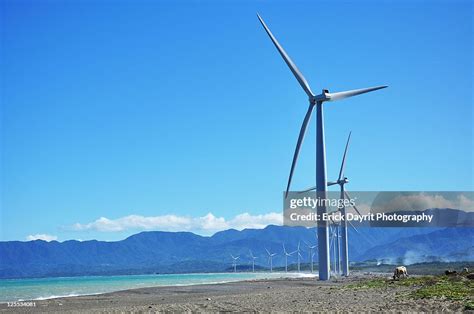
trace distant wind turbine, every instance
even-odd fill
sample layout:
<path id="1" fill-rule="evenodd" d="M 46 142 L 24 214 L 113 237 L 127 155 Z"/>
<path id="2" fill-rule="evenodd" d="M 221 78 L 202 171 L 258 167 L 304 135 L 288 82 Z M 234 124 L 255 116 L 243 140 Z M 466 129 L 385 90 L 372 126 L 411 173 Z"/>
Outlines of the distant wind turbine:
<path id="1" fill-rule="evenodd" d="M 315 254 L 314 252 L 313 254 L 313 249 L 314 249 L 318 246 L 316 245 L 311 246 L 308 242 L 305 241 L 305 243 L 309 250 L 310 261 L 311 265 L 311 272 L 312 274 L 314 270 L 313 266 L 314 262 L 313 264 L 313 258 Z"/>
<path id="2" fill-rule="evenodd" d="M 295 252 L 288 253 L 286 250 L 284 243 L 283 244 L 283 249 L 285 257 L 285 272 L 289 271 L 288 270 L 287 265 L 288 267 L 288 257 L 292 255 Z"/>
<path id="3" fill-rule="evenodd" d="M 254 269 L 255 265 L 255 259 L 259 258 L 257 257 L 256 257 L 253 255 L 251 250 L 249 250 L 251 259 L 252 259 L 252 272 L 255 272 L 255 267 Z"/>
<path id="4" fill-rule="evenodd" d="M 278 255 L 275 253 L 270 253 L 270 251 L 269 250 L 265 248 L 266 251 L 268 255 L 268 259 L 270 264 L 270 272 L 274 271 L 273 270 L 272 265 L 272 260 L 275 255 Z"/>
<path id="5" fill-rule="evenodd" d="M 297 267 L 299 273 L 300 271 L 300 258 L 302 258 L 302 256 L 300 252 L 300 240 L 298 243 L 297 250 L 291 253 L 291 254 L 296 253 L 297 253 Z"/>
<path id="6" fill-rule="evenodd" d="M 232 254 L 231 254 L 230 254 L 233 260 L 234 274 L 236 271 L 237 260 L 241 257 L 239 256 L 234 257 Z"/>
<path id="7" fill-rule="evenodd" d="M 321 94 L 315 95 L 312 91 L 306 79 L 274 36 L 261 17 L 257 14 L 259 20 L 278 51 L 308 97 L 309 105 L 301 127 L 296 146 L 291 167 L 285 195 L 287 198 L 290 187 L 293 174 L 306 130 L 314 108 L 316 108 L 317 121 L 316 140 L 316 184 L 318 195 L 321 199 L 326 199 L 327 183 L 326 168 L 325 145 L 323 110 L 323 103 L 326 102 L 339 100 L 366 93 L 388 87 L 386 86 L 379 86 L 334 93 L 330 93 L 328 89 L 323 89 Z M 319 278 L 321 280 L 326 280 L 330 279 L 329 232 L 327 222 L 321 221 L 318 222 Z M 326 203 L 322 202 L 317 208 L 317 213 L 320 218 L 327 212 Z"/>
<path id="8" fill-rule="evenodd" d="M 332 223 L 330 228 L 331 230 L 331 245 L 333 253 L 333 270 L 334 274 L 340 274 L 340 239 L 339 228 L 340 230 L 338 223 Z"/>

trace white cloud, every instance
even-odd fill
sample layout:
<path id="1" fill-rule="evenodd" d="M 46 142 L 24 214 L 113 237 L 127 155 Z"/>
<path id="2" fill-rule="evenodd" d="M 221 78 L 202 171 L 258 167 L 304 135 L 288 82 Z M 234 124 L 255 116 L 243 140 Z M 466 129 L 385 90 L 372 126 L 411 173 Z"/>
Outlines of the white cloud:
<path id="1" fill-rule="evenodd" d="M 150 230 L 173 231 L 191 231 L 203 234 L 207 234 L 232 228 L 240 230 L 247 228 L 263 228 L 270 224 L 281 225 L 283 221 L 282 214 L 276 213 L 271 213 L 260 215 L 252 215 L 248 213 L 240 214 L 229 220 L 222 217 L 215 217 L 211 212 L 206 215 L 201 217 L 180 216 L 174 215 L 150 216 L 131 215 L 115 219 L 110 219 L 105 217 L 101 217 L 94 221 L 86 224 L 77 223 L 71 226 L 71 230 L 82 231 L 90 230 L 102 232 L 117 232 L 129 230 Z"/>
<path id="2" fill-rule="evenodd" d="M 229 222 L 230 228 L 238 229 L 239 230 L 247 228 L 253 228 L 260 229 L 265 227 L 270 224 L 278 225 L 282 225 L 283 221 L 283 215 L 280 213 L 271 213 L 260 215 L 251 215 L 248 213 L 244 213 L 236 216 Z"/>
<path id="3" fill-rule="evenodd" d="M 45 234 L 36 234 L 34 235 L 28 235 L 26 238 L 27 241 L 40 240 L 49 241 L 47 242 L 57 240 L 57 236 Z"/>

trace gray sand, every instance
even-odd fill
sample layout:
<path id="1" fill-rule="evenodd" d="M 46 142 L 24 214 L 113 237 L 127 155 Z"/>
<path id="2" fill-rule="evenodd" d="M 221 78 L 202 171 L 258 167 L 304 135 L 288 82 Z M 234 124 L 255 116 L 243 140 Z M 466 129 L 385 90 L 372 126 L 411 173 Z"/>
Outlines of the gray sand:
<path id="1" fill-rule="evenodd" d="M 462 312 L 464 307 L 460 303 L 444 300 L 414 300 L 405 296 L 416 288 L 397 286 L 381 289 L 348 289 L 347 285 L 370 277 L 381 276 L 389 277 L 389 275 L 362 274 L 357 273 L 348 278 L 323 282 L 313 279 L 280 279 L 247 281 L 223 284 L 198 285 L 193 286 L 143 288 L 116 292 L 92 296 L 85 296 L 36 301 L 36 307 L 30 308 L 7 308 L 5 303 L 0 305 L 0 311 L 29 312 L 46 312 L 77 313 L 143 311 L 147 312 L 162 311 L 182 312 L 197 311 L 202 312 L 233 311 L 237 312 L 246 311 L 306 311 L 337 311 L 362 312 L 371 311 L 422 312 L 445 311 Z"/>

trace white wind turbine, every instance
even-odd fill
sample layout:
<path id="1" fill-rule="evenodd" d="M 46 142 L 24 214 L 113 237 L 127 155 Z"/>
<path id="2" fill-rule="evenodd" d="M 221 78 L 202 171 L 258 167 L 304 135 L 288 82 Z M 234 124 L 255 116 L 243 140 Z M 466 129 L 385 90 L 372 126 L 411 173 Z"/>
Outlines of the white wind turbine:
<path id="1" fill-rule="evenodd" d="M 234 274 L 236 271 L 237 260 L 241 257 L 239 256 L 234 257 L 232 254 L 231 254 L 230 254 L 233 260 Z"/>
<path id="2" fill-rule="evenodd" d="M 316 95 L 313 93 L 306 79 L 274 36 L 261 17 L 257 14 L 259 20 L 278 51 L 308 97 L 309 105 L 302 124 L 298 138 L 294 154 L 287 185 L 285 197 L 287 197 L 302 142 L 311 116 L 314 109 L 316 109 L 316 128 L 316 184 L 318 196 L 323 199 L 327 199 L 327 182 L 326 165 L 325 142 L 324 128 L 323 107 L 323 103 L 333 101 L 339 100 L 366 93 L 388 87 L 386 86 L 380 86 L 333 93 L 326 89 L 322 89 L 322 94 Z M 325 221 L 319 221 L 318 226 L 319 276 L 319 280 L 329 280 L 330 276 L 329 233 L 328 226 Z M 320 218 L 327 213 L 327 208 L 324 202 L 317 207 L 317 213 Z"/>
<path id="3" fill-rule="evenodd" d="M 313 258 L 315 254 L 314 252 L 313 254 L 313 248 L 314 250 L 317 246 L 317 244 L 312 246 L 313 245 L 311 245 L 307 242 L 305 240 L 305 243 L 309 250 L 310 261 L 311 265 L 311 272 L 312 274 L 314 270 L 313 266 L 314 262 L 313 264 Z"/>
<path id="4" fill-rule="evenodd" d="M 275 255 L 277 255 L 277 253 L 270 253 L 270 251 L 269 250 L 265 248 L 266 251 L 268 255 L 268 259 L 270 264 L 270 272 L 274 271 L 273 270 L 272 265 L 272 260 Z"/>
<path id="5" fill-rule="evenodd" d="M 251 250 L 249 250 L 251 259 L 252 259 L 252 272 L 255 272 L 255 267 L 254 269 L 255 265 L 255 259 L 259 258 L 257 257 L 256 257 L 253 255 Z"/>
<path id="6" fill-rule="evenodd" d="M 292 254 L 295 252 L 288 253 L 286 250 L 284 242 L 283 245 L 283 249 L 285 257 L 285 272 L 289 271 L 288 270 L 287 265 L 288 267 L 288 257 L 293 255 Z"/>
<path id="7" fill-rule="evenodd" d="M 291 253 L 291 254 L 296 253 L 297 253 L 297 267 L 299 273 L 300 271 L 300 258 L 302 258 L 302 256 L 300 252 L 300 240 L 298 243 L 297 250 Z"/>
<path id="8" fill-rule="evenodd" d="M 331 233 L 330 231 L 331 241 L 331 248 L 333 252 L 333 273 L 336 274 L 340 274 L 340 240 L 339 227 L 338 223 L 333 223 L 330 225 Z"/>

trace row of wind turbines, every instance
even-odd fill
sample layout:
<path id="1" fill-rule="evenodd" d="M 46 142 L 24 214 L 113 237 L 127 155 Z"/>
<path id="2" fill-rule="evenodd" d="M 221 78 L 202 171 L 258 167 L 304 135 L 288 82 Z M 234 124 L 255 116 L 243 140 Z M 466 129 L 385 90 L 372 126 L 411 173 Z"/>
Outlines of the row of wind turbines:
<path id="1" fill-rule="evenodd" d="M 301 270 L 301 261 L 303 258 L 301 247 L 301 243 L 299 240 L 296 251 L 288 252 L 284 243 L 282 245 L 283 250 L 281 254 L 285 257 L 285 272 L 288 272 L 288 258 L 296 254 L 297 260 L 297 271 L 300 272 Z M 314 257 L 316 253 L 314 250 L 317 246 L 317 244 L 313 245 L 305 241 L 303 241 L 307 247 L 309 255 L 311 272 L 315 271 L 314 270 Z M 268 256 L 268 264 L 271 272 L 273 272 L 273 258 L 279 254 L 275 252 L 272 253 L 269 249 L 265 248 L 265 250 Z M 252 264 L 252 272 L 255 272 L 255 262 L 258 257 L 254 255 L 250 249 L 249 252 L 249 260 Z M 237 262 L 240 258 L 240 256 L 235 256 L 230 254 L 232 261 L 232 265 L 235 273 L 237 271 Z"/>
<path id="2" fill-rule="evenodd" d="M 342 275 L 347 276 L 349 273 L 349 264 L 347 238 L 347 223 L 357 232 L 359 232 L 355 226 L 349 221 L 343 222 L 331 221 L 329 225 L 329 238 L 330 272 L 334 275 Z M 349 134 L 345 147 L 340 168 L 339 175 L 336 181 L 331 181 L 327 183 L 328 186 L 339 185 L 340 189 L 340 200 L 351 199 L 350 194 L 346 191 L 345 186 L 349 181 L 344 172 L 347 154 L 351 137 L 351 132 Z M 302 257 L 300 246 L 301 242 L 299 240 L 296 251 L 290 252 L 287 251 L 284 243 L 282 243 L 283 250 L 282 254 L 285 259 L 285 272 L 288 272 L 288 258 L 296 254 L 297 258 L 297 271 L 300 272 L 300 264 Z M 304 241 L 309 251 L 311 272 L 314 272 L 314 258 L 316 251 L 312 251 L 318 247 L 317 243 L 311 246 L 308 242 Z M 271 273 L 273 270 L 273 258 L 278 253 L 272 253 L 265 247 L 268 258 L 268 262 Z M 254 256 L 251 250 L 249 250 L 252 264 L 252 272 L 255 272 L 255 261 L 258 257 Z M 233 262 L 234 271 L 236 273 L 237 261 L 240 257 L 231 255 Z M 316 189 L 316 187 L 312 187 L 299 193 L 309 192 Z M 362 215 L 355 205 L 350 206 L 360 215 Z M 342 215 L 346 215 L 346 207 L 340 209 Z M 318 234 L 316 231 L 316 242 L 318 242 Z"/>

